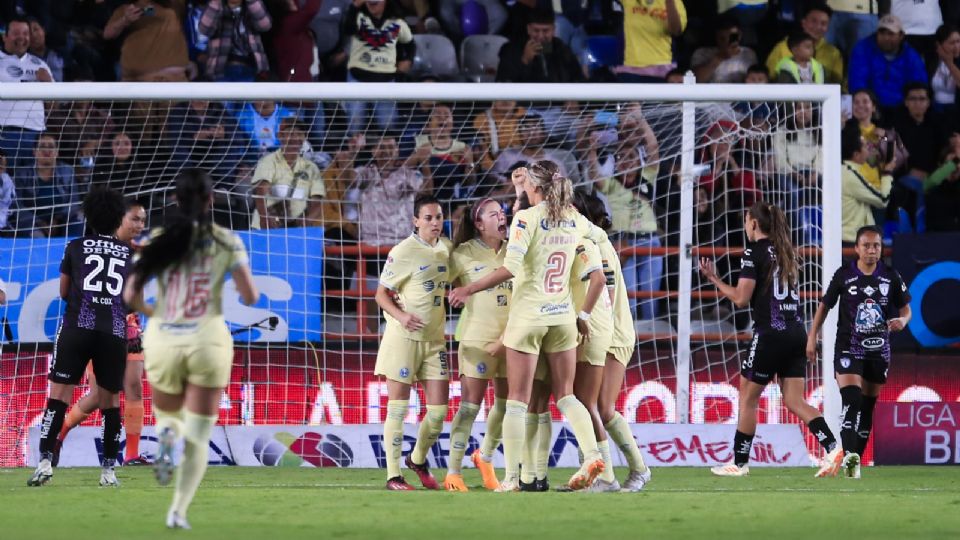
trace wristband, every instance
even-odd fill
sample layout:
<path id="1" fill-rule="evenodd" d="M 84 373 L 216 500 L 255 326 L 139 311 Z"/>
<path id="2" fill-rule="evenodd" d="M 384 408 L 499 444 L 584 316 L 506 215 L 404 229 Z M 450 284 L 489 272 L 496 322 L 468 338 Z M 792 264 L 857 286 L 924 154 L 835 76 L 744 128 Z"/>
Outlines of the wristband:
<path id="1" fill-rule="evenodd" d="M 590 320 L 591 314 L 584 311 L 580 311 L 578 314 L 578 319 L 579 319 L 586 322 Z"/>

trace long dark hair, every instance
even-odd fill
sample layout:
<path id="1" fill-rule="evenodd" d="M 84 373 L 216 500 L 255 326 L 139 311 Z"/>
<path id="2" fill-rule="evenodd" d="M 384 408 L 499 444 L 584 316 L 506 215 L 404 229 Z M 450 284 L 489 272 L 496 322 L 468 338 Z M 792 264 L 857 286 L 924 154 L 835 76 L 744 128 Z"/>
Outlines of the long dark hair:
<path id="1" fill-rule="evenodd" d="M 163 232 L 146 245 L 133 269 L 133 275 L 138 278 L 137 282 L 141 289 L 148 279 L 158 275 L 166 269 L 183 263 L 189 256 L 194 246 L 213 237 L 211 217 L 208 207 L 212 189 L 210 177 L 205 171 L 195 168 L 186 168 L 178 175 L 175 182 L 175 192 L 178 206 L 165 224 Z"/>
<path id="2" fill-rule="evenodd" d="M 577 210 L 596 226 L 606 231 L 610 229 L 612 223 L 602 200 L 592 191 L 588 191 L 580 189 L 574 191 L 573 204 Z"/>
<path id="3" fill-rule="evenodd" d="M 751 217 L 756 220 L 761 231 L 767 235 L 773 245 L 781 283 L 787 287 L 799 283 L 799 261 L 797 253 L 790 239 L 790 229 L 783 211 L 775 205 L 764 201 L 758 201 L 749 208 L 748 212 Z M 766 276 L 765 281 L 768 287 L 772 282 L 773 268 L 772 267 L 770 273 Z"/>
<path id="4" fill-rule="evenodd" d="M 494 198 L 487 197 L 478 200 L 462 213 L 454 228 L 453 243 L 454 248 L 462 244 L 480 236 L 480 232 L 477 228 L 477 223 L 480 219 L 480 214 L 484 205 L 492 202 L 499 204 Z"/>

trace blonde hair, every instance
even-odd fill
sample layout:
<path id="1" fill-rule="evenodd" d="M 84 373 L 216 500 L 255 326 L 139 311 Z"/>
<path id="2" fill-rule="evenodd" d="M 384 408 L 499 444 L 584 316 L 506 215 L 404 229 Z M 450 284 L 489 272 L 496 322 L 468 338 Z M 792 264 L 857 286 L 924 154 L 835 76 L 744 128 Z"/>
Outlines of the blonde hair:
<path id="1" fill-rule="evenodd" d="M 560 173 L 558 165 L 552 161 L 546 160 L 538 160 L 528 170 L 529 180 L 534 187 L 540 189 L 547 207 L 547 213 L 550 221 L 557 222 L 563 219 L 570 209 L 573 198 L 573 186 L 571 181 Z"/>

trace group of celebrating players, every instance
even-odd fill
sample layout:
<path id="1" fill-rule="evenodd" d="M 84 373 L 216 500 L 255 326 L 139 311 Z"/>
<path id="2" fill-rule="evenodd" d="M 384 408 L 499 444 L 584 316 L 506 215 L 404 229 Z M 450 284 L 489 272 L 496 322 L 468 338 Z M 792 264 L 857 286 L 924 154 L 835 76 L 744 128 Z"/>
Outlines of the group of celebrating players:
<path id="1" fill-rule="evenodd" d="M 495 396 L 481 447 L 471 455 L 486 488 L 498 491 L 546 491 L 551 436 L 550 396 L 573 429 L 583 463 L 562 489 L 578 491 L 639 491 L 652 478 L 627 422 L 614 408 L 637 340 L 618 255 L 604 230 L 611 225 L 602 202 L 593 194 L 576 191 L 552 161 L 540 161 L 512 173 L 518 196 L 510 229 L 501 203 L 490 198 L 477 201 L 459 219 L 452 242 L 442 236 L 444 217 L 438 200 L 424 195 L 414 201 L 414 233 L 389 251 L 375 296 L 387 320 L 374 371 L 386 379 L 388 396 L 384 433 L 388 490 L 413 490 L 400 472 L 404 422 L 413 383 L 421 383 L 427 403 L 414 448 L 404 461 L 428 490 L 441 488 L 427 467 L 427 453 L 439 437 L 448 411 L 450 367 L 445 347 L 446 303 L 462 309 L 457 334 L 462 400 L 451 425 L 449 466 L 443 485 L 448 491 L 468 491 L 461 470 L 471 431 L 491 379 Z M 49 400 L 41 422 L 40 462 L 28 485 L 41 485 L 51 480 L 68 403 L 90 360 L 97 392 L 77 405 L 72 424 L 99 406 L 104 418 L 102 485 L 119 485 L 113 470 L 120 437 L 119 391 L 126 388 L 128 441 L 142 423 L 142 405 L 137 406 L 141 368 L 151 383 L 159 446 L 154 468 L 162 485 L 173 477 L 173 446 L 181 435 L 186 443 L 166 526 L 189 529 L 185 514 L 206 468 L 206 449 L 232 362 L 232 341 L 221 312 L 220 291 L 229 271 L 246 305 L 258 299 L 241 240 L 210 221 L 211 187 L 205 172 L 184 170 L 175 183 L 178 211 L 139 248 L 130 243 L 143 229 L 143 209 L 109 190 L 92 190 L 83 203 L 91 233 L 68 244 L 61 267 L 61 295 L 68 304 L 56 341 Z M 737 306 L 751 306 L 754 325 L 749 355 L 741 362 L 739 412 L 731 462 L 711 469 L 720 476 L 746 476 L 757 421 L 756 410 L 763 388 L 777 376 L 787 408 L 803 420 L 827 452 L 816 475 L 859 477 L 860 458 L 869 436 L 872 411 L 890 364 L 889 332 L 902 329 L 910 319 L 909 295 L 898 273 L 882 264 L 880 232 L 868 226 L 857 233 L 856 260 L 838 269 L 819 306 L 808 337 L 800 312 L 799 263 L 782 210 L 760 201 L 746 212 L 744 229 L 751 246 L 745 250 L 736 287 L 722 282 L 709 259 L 701 259 L 700 272 Z M 803 400 L 806 360 L 816 361 L 817 335 L 829 309 L 841 302 L 836 363 L 844 409 L 839 444 L 820 412 Z M 143 368 L 134 362 L 139 335 L 128 308 L 152 317 L 143 338 Z M 624 453 L 630 470 L 622 486 L 614 476 L 609 439 Z M 502 441 L 505 465 L 504 480 L 498 481 L 491 458 Z M 148 306 L 143 299 L 144 283 L 157 278 L 156 301 Z"/>

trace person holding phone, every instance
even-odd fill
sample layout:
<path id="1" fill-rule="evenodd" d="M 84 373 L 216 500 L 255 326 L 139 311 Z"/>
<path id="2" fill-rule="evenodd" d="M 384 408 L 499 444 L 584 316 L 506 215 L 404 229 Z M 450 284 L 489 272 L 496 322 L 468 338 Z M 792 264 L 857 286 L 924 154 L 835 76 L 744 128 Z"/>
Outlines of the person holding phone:
<path id="1" fill-rule="evenodd" d="M 742 35 L 736 19 L 731 16 L 726 15 L 718 18 L 714 30 L 715 45 L 711 47 L 700 47 L 694 53 L 691 59 L 691 63 L 698 82 L 727 83 L 740 83 L 745 79 L 748 68 L 757 63 L 757 55 L 752 49 L 741 45 L 741 39 Z"/>
<path id="2" fill-rule="evenodd" d="M 527 25 L 527 41 L 511 40 L 502 47 L 499 54 L 500 60 L 498 67 L 496 82 L 548 82 L 552 83 L 581 82 L 585 80 L 583 71 L 575 54 L 563 41 L 555 37 L 555 15 L 551 9 L 536 10 L 531 16 Z"/>
<path id="3" fill-rule="evenodd" d="M 121 80 L 128 81 L 161 82 L 167 81 L 184 82 L 196 76 L 196 66 L 189 61 L 186 40 L 180 20 L 171 0 L 137 0 L 118 7 L 114 12 L 102 32 L 105 40 L 121 39 Z"/>

